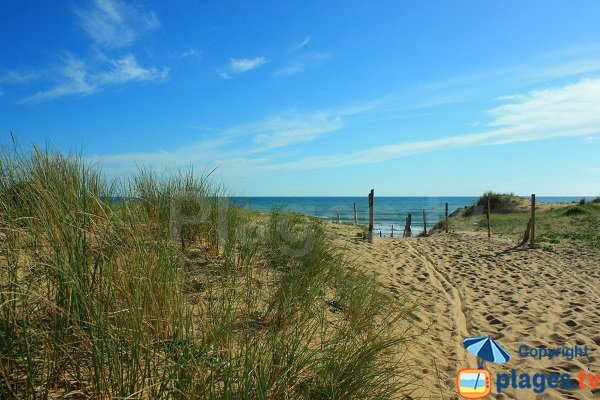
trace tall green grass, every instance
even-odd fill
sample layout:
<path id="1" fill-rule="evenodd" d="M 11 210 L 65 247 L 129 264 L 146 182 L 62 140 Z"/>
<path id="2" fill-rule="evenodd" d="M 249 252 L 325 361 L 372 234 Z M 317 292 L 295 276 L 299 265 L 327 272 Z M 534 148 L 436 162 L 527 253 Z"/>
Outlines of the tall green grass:
<path id="1" fill-rule="evenodd" d="M 99 169 L 78 157 L 45 150 L 22 151 L 18 148 L 4 148 L 0 157 L 0 398 L 72 398 L 331 399 L 367 399 L 400 398 L 409 391 L 403 364 L 399 362 L 404 338 L 391 331 L 394 322 L 406 318 L 406 307 L 382 291 L 373 281 L 361 275 L 327 239 L 322 226 L 301 216 L 279 213 L 259 217 L 230 204 L 223 189 L 207 177 L 183 172 L 164 177 L 142 170 L 123 180 L 125 184 L 109 185 Z M 110 199 L 123 198 L 117 205 Z"/>

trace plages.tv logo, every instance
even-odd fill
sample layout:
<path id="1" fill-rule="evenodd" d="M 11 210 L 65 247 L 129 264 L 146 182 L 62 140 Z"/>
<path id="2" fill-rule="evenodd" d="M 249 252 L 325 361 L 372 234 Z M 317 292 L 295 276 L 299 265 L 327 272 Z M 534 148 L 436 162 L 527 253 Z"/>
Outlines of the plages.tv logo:
<path id="1" fill-rule="evenodd" d="M 477 356 L 478 367 L 476 369 L 472 368 L 467 368 L 459 370 L 457 374 L 456 383 L 458 394 L 465 399 L 483 399 L 491 394 L 492 381 L 490 372 L 483 367 L 484 361 L 496 363 L 502 363 L 507 362 L 510 358 L 510 354 L 497 343 L 489 336 L 477 337 L 465 338 L 463 342 L 464 347 L 471 353 Z"/>
<path id="2" fill-rule="evenodd" d="M 465 368 L 458 371 L 457 378 L 457 388 L 460 396 L 466 399 L 481 399 L 490 395 L 491 391 L 491 376 L 488 370 L 482 369 L 473 369 Z"/>

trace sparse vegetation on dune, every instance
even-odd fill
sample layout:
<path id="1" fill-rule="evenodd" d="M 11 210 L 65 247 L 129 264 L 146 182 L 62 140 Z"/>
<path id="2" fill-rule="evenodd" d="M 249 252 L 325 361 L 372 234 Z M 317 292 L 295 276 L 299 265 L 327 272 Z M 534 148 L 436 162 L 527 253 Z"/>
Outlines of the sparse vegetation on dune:
<path id="1" fill-rule="evenodd" d="M 587 247 L 600 247 L 600 232 L 598 228 L 600 224 L 600 206 L 598 199 L 588 202 L 581 202 L 573 204 L 557 205 L 540 209 L 536 212 L 536 241 L 540 243 L 549 243 L 553 244 L 564 243 Z M 529 211 L 522 210 L 522 206 L 509 213 L 496 213 L 492 207 L 491 227 L 493 234 L 510 237 L 517 241 L 522 238 L 530 216 Z M 462 212 L 452 217 L 450 221 L 450 228 L 454 230 L 487 230 L 487 223 L 485 213 L 482 208 L 478 213 L 466 213 Z M 486 199 L 486 193 L 479 199 L 478 204 Z M 470 210 L 475 210 L 475 206 L 471 206 Z M 523 200 L 527 206 L 529 201 Z M 500 198 L 507 195 L 499 195 Z"/>
<path id="2" fill-rule="evenodd" d="M 88 398 L 317 399 L 366 399 L 399 398 L 408 391 L 398 354 L 404 339 L 390 332 L 394 320 L 406 318 L 408 309 L 359 272 L 328 242 L 319 223 L 280 212 L 261 219 L 228 203 L 219 187 L 190 173 L 161 178 L 144 171 L 135 174 L 125 186 L 109 187 L 99 170 L 77 158 L 35 149 L 30 153 L 4 149 L 0 162 L 0 398 Z M 117 196 L 136 199 L 115 205 L 106 200 Z M 184 217 L 181 232 L 174 241 L 177 215 Z"/>
<path id="3" fill-rule="evenodd" d="M 469 206 L 460 213 L 465 216 L 471 216 L 487 212 L 488 199 L 489 199 L 490 211 L 494 213 L 501 213 L 505 214 L 517 211 L 523 211 L 527 209 L 528 203 L 524 198 L 515 195 L 511 193 L 503 193 L 487 192 L 482 195 L 473 206 Z"/>

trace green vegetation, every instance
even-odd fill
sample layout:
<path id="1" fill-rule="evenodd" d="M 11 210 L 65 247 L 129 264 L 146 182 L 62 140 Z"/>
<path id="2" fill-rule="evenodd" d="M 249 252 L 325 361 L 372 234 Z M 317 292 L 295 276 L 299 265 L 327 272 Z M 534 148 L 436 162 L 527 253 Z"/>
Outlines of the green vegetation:
<path id="1" fill-rule="evenodd" d="M 327 241 L 321 225 L 304 217 L 274 212 L 265 219 L 231 206 L 220 189 L 205 178 L 186 173 L 163 178 L 142 170 L 119 186 L 109 185 L 98 169 L 80 159 L 37 149 L 26 154 L 16 149 L 4 149 L 0 159 L 0 398 L 85 398 L 320 399 L 365 399 L 400 398 L 408 391 L 398 354 L 404 339 L 390 332 L 395 320 L 407 318 L 408 309 L 360 273 Z M 107 200 L 116 196 L 127 199 L 116 206 Z M 201 216 L 177 225 L 186 216 Z"/>
<path id="2" fill-rule="evenodd" d="M 536 211 L 536 241 L 542 243 L 570 243 L 579 247 L 600 247 L 600 204 L 596 202 L 589 202 Z M 491 228 L 493 234 L 511 237 L 516 242 L 522 238 L 530 216 L 529 211 L 518 211 L 513 213 L 503 214 L 492 213 Z M 469 217 L 461 216 L 453 217 L 449 224 L 454 230 L 487 230 L 487 224 L 485 214 Z"/>
<path id="3" fill-rule="evenodd" d="M 522 197 L 517 196 L 511 193 L 504 193 L 486 192 L 481 196 L 473 206 L 466 207 L 462 214 L 462 215 L 467 216 L 477 215 L 478 214 L 487 212 L 488 198 L 490 205 L 490 209 L 492 213 L 509 213 L 523 208 L 525 201 Z"/>
<path id="4" fill-rule="evenodd" d="M 490 203 L 490 207 L 493 208 L 499 204 L 508 200 L 518 197 L 511 193 L 497 193 L 490 191 L 480 196 L 475 205 L 482 206 L 486 206 L 487 208 L 487 204 L 488 198 Z"/>

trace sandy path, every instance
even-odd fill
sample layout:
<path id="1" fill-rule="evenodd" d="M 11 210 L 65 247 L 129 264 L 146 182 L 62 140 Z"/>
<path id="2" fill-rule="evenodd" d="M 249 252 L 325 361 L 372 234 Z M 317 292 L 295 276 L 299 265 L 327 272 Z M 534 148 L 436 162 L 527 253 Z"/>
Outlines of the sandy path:
<path id="1" fill-rule="evenodd" d="M 600 251 L 591 251 L 583 255 L 567 248 L 552 252 L 540 249 L 528 249 L 506 252 L 512 243 L 501 239 L 489 240 L 481 235 L 470 233 L 454 233 L 427 238 L 407 239 L 376 239 L 372 245 L 351 238 L 356 233 L 346 227 L 333 227 L 338 235 L 336 241 L 369 272 L 375 272 L 383 285 L 399 296 L 407 296 L 418 305 L 412 332 L 420 334 L 409 350 L 410 357 L 417 365 L 425 387 L 419 394 L 425 398 L 456 398 L 455 380 L 457 369 L 477 366 L 475 358 L 464 350 L 462 343 L 463 337 L 490 335 L 508 350 L 512 358 L 506 365 L 486 364 L 495 382 L 496 373 L 507 373 L 514 368 L 519 372 L 535 373 L 568 372 L 574 378 L 581 368 L 587 372 L 600 373 Z M 589 389 L 570 391 L 547 388 L 543 394 L 537 395 L 531 390 L 507 389 L 500 395 L 494 393 L 493 398 L 506 399 L 600 399 L 600 386 L 593 392 Z M 519 356 L 518 349 L 523 343 L 532 347 L 589 346 L 589 357 L 570 360 L 563 358 L 536 360 Z"/>

